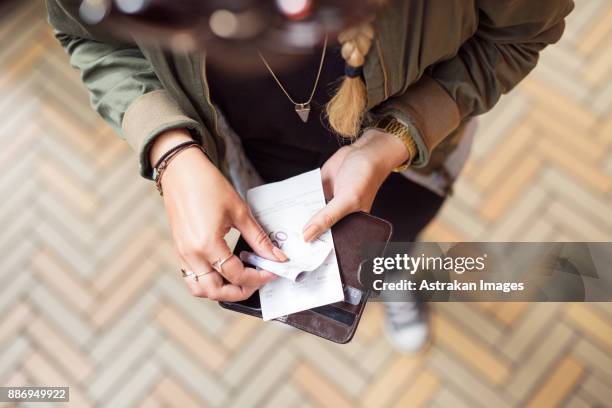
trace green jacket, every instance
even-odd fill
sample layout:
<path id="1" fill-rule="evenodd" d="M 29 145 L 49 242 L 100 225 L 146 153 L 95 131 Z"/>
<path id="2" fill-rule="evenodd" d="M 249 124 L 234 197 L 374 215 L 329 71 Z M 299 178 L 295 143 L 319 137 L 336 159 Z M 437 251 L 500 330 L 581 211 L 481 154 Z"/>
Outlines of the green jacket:
<path id="1" fill-rule="evenodd" d="M 467 119 L 487 111 L 495 105 L 502 94 L 507 93 L 535 67 L 540 50 L 560 39 L 564 28 L 564 18 L 573 8 L 573 0 L 515 0 L 503 2 L 496 0 L 393 0 L 375 19 L 377 38 L 366 59 L 363 73 L 367 88 L 369 110 L 393 114 L 412 129 L 420 151 L 417 167 L 427 165 L 434 149 Z M 225 142 L 217 130 L 217 114 L 209 96 L 203 53 L 195 54 L 168 53 L 157 47 L 120 43 L 98 28 L 87 25 L 79 20 L 78 10 L 81 0 L 47 0 L 48 16 L 58 39 L 69 54 L 72 66 L 80 70 L 83 82 L 90 92 L 92 106 L 140 155 L 141 175 L 150 178 L 152 170 L 148 158 L 148 146 L 158 133 L 175 128 L 188 128 L 207 150 L 212 161 L 221 169 L 228 170 L 224 158 Z"/>

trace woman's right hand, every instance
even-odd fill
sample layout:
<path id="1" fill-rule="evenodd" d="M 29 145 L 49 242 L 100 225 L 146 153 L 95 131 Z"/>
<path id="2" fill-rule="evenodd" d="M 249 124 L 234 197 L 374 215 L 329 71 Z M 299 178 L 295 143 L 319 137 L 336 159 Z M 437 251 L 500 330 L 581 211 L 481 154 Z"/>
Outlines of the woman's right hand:
<path id="1" fill-rule="evenodd" d="M 189 148 L 174 158 L 166 169 L 161 180 L 164 202 L 177 251 L 184 270 L 200 276 L 196 280 L 193 275 L 184 278 L 194 296 L 207 298 L 218 301 L 236 301 L 246 299 L 257 289 L 271 280 L 275 279 L 275 275 L 269 272 L 245 267 L 239 258 L 233 254 L 223 238 L 233 227 L 240 231 L 244 239 L 258 255 L 273 261 L 286 261 L 287 257 L 281 250 L 273 245 L 269 237 L 255 219 L 248 206 L 223 175 L 198 148 Z M 160 156 L 174 146 L 191 139 L 187 131 L 179 130 L 167 132 L 157 137 L 150 152 L 151 163 L 156 163 Z M 213 267 L 214 263 L 228 258 L 217 271 Z"/>

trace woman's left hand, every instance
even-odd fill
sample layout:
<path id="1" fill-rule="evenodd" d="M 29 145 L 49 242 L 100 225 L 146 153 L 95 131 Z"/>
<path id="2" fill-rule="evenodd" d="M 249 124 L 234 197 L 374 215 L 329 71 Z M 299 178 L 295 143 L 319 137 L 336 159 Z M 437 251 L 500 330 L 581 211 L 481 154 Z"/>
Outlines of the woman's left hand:
<path id="1" fill-rule="evenodd" d="M 324 189 L 326 198 L 331 198 L 327 205 L 313 216 L 305 226 L 303 230 L 303 236 L 305 241 L 309 242 L 315 239 L 341 219 L 351 213 L 359 211 L 369 212 L 380 187 L 393 169 L 407 160 L 409 154 L 403 143 L 393 135 L 374 129 L 365 130 L 363 135 L 351 145 L 340 148 L 324 165 L 321 170 Z"/>

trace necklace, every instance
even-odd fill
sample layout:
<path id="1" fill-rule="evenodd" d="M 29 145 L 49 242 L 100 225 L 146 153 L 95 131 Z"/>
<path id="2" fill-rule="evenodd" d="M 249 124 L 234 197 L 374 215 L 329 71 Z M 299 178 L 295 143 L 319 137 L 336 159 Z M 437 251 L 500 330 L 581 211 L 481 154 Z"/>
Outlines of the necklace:
<path id="1" fill-rule="evenodd" d="M 311 94 L 307 101 L 301 103 L 297 102 L 292 98 L 274 72 L 261 52 L 259 52 L 259 56 L 266 67 L 280 88 L 286 96 L 294 105 L 295 111 L 302 121 L 306 123 L 308 119 L 311 108 L 311 103 L 317 88 L 325 58 L 328 38 L 326 34 L 325 39 L 317 75 Z"/>

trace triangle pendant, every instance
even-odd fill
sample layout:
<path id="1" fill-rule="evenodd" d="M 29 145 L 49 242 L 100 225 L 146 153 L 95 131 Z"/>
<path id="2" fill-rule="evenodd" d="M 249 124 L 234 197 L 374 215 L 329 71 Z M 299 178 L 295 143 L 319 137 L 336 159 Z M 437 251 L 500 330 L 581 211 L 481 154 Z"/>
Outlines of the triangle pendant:
<path id="1" fill-rule="evenodd" d="M 301 104 L 296 104 L 295 106 L 295 110 L 297 114 L 305 124 L 308 120 L 309 115 L 310 111 L 310 104 L 308 103 L 305 103 Z"/>

